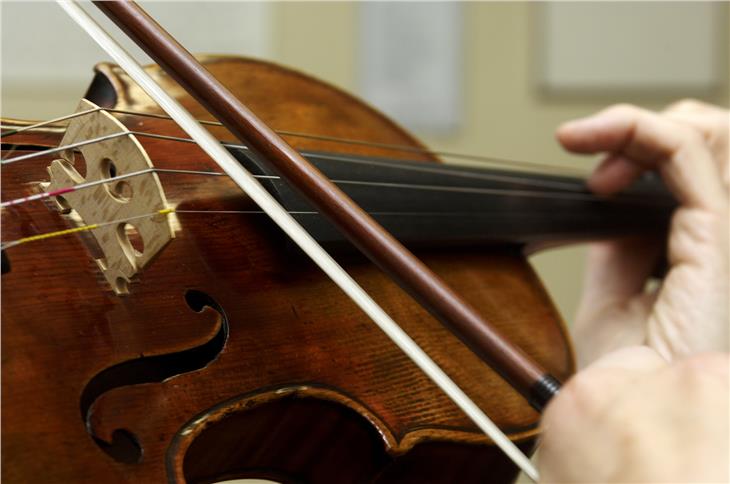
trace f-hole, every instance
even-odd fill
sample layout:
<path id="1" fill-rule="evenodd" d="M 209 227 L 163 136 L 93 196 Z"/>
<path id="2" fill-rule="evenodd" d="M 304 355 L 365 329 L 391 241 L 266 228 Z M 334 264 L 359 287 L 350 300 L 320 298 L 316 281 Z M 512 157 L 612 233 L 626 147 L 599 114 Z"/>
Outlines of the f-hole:
<path id="1" fill-rule="evenodd" d="M 147 383 L 160 383 L 177 375 L 202 369 L 214 361 L 223 349 L 227 340 L 229 332 L 228 320 L 222 308 L 212 297 L 201 291 L 190 290 L 185 293 L 184 299 L 190 309 L 198 313 L 209 307 L 220 314 L 220 330 L 209 340 L 202 345 L 179 352 L 129 360 L 105 369 L 93 377 L 85 387 L 80 398 L 80 411 L 87 431 L 101 449 L 116 461 L 123 463 L 133 464 L 141 461 L 143 456 L 143 448 L 136 436 L 128 429 L 116 429 L 112 435 L 112 443 L 96 437 L 93 427 L 91 416 L 94 402 L 103 394 L 116 388 Z"/>

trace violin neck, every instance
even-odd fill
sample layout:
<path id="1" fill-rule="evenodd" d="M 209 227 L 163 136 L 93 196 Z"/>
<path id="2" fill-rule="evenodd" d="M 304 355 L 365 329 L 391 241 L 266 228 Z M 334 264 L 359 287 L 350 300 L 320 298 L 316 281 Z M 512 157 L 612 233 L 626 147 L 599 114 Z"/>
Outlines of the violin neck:
<path id="1" fill-rule="evenodd" d="M 305 157 L 402 242 L 412 248 L 497 245 L 541 246 L 633 235 L 657 235 L 666 230 L 676 203 L 658 179 L 642 179 L 626 192 L 611 198 L 601 198 L 591 193 L 582 178 L 488 169 L 467 168 L 451 165 L 369 158 L 329 153 L 305 153 Z M 334 226 L 317 212 L 284 181 L 279 179 L 263 179 L 263 183 L 309 232 L 320 242 L 334 248 L 346 248 L 351 246 Z M 255 175 L 276 175 L 243 150 L 230 149 L 237 159 Z"/>

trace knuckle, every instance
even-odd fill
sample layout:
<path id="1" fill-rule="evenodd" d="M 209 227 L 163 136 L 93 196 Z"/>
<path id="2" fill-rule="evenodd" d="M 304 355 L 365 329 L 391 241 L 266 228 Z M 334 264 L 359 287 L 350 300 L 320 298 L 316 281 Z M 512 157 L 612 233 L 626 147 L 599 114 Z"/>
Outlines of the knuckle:
<path id="1" fill-rule="evenodd" d="M 678 147 L 684 146 L 693 149 L 705 145 L 705 139 L 703 133 L 695 126 L 682 121 L 683 120 L 669 119 L 674 133 L 675 138 L 678 142 Z"/>
<path id="2" fill-rule="evenodd" d="M 621 103 L 610 106 L 606 109 L 604 113 L 617 116 L 635 116 L 641 113 L 642 109 L 633 104 L 625 103 Z"/>
<path id="3" fill-rule="evenodd" d="M 669 105 L 667 109 L 668 112 L 682 112 L 695 111 L 704 108 L 705 104 L 695 99 L 691 98 L 684 98 Z"/>
<path id="4" fill-rule="evenodd" d="M 579 373 L 572 377 L 568 382 L 561 390 L 559 396 L 564 403 L 574 408 L 581 408 L 585 410 L 591 410 L 597 403 L 595 397 L 600 394 L 601 390 L 600 385 L 600 379 L 595 378 L 592 371 L 584 371 Z"/>
<path id="5" fill-rule="evenodd" d="M 692 234 L 695 238 L 704 239 L 699 235 L 710 235 L 704 233 L 716 226 L 716 217 L 712 214 L 700 209 L 683 208 L 676 211 L 673 216 L 671 222 L 671 228 L 673 232 L 679 232 Z"/>
<path id="6" fill-rule="evenodd" d="M 725 374 L 730 373 L 730 356 L 726 354 L 716 352 L 714 353 L 704 353 L 692 355 L 678 362 L 677 365 L 682 374 L 689 377 L 694 377 L 704 375 L 709 371 L 719 371 Z"/>
<path id="7" fill-rule="evenodd" d="M 668 247 L 668 252 L 671 264 L 678 264 L 684 262 L 690 262 L 696 267 L 715 267 L 714 263 L 717 252 L 716 247 L 722 244 L 720 235 L 722 218 L 718 218 L 716 214 L 704 210 L 687 208 L 679 208 L 672 217 L 670 231 L 672 235 L 669 240 Z"/>
<path id="8" fill-rule="evenodd" d="M 692 126 L 686 125 L 681 125 L 682 134 L 684 139 L 687 143 L 698 144 L 704 145 L 705 139 L 703 135 L 699 130 Z"/>

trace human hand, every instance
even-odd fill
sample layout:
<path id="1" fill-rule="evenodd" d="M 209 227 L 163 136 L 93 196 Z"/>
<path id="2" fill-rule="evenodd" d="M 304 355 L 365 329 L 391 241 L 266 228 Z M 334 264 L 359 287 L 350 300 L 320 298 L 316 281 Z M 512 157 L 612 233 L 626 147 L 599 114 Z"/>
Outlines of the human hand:
<path id="1" fill-rule="evenodd" d="M 722 108 L 694 100 L 686 99 L 670 105 L 663 113 L 666 117 L 692 126 L 701 132 L 720 170 L 722 180 L 726 187 L 730 186 L 730 170 L 729 153 L 730 131 L 730 112 Z"/>
<path id="2" fill-rule="evenodd" d="M 594 482 L 611 483 L 646 482 L 730 482 L 729 408 L 730 404 L 730 357 L 726 354 L 703 354 L 668 363 L 652 349 L 645 347 L 623 348 L 602 358 L 570 380 L 548 406 L 542 420 L 543 434 L 538 464 L 542 482 Z"/>
<path id="3" fill-rule="evenodd" d="M 590 250 L 583 296 L 574 325 L 574 336 L 581 367 L 610 351 L 626 346 L 647 344 L 667 360 L 704 351 L 728 351 L 730 301 L 728 241 L 729 198 L 728 157 L 728 111 L 695 102 L 683 102 L 674 105 L 661 114 L 626 105 L 613 106 L 591 117 L 563 124 L 558 131 L 558 138 L 566 149 L 580 153 L 608 153 L 590 178 L 589 186 L 596 193 L 609 196 L 627 187 L 646 170 L 657 170 L 680 204 L 673 217 L 667 247 L 669 270 L 660 287 L 649 293 L 644 290 L 664 245 L 644 239 L 626 239 L 595 244 Z"/>

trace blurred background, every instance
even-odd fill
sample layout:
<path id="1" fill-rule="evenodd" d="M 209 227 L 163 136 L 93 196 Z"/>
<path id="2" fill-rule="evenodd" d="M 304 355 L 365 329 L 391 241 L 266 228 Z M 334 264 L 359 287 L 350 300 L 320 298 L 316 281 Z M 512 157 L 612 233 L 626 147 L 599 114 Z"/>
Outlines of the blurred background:
<path id="1" fill-rule="evenodd" d="M 656 110 L 677 99 L 691 97 L 728 106 L 728 4 L 724 2 L 531 3 L 449 2 L 204 2 L 140 2 L 192 52 L 253 56 L 294 67 L 362 96 L 404 124 L 433 149 L 542 163 L 547 167 L 563 164 L 588 170 L 594 161 L 565 154 L 554 140 L 554 128 L 564 120 L 586 115 L 614 102 L 631 102 Z M 72 112 L 91 79 L 93 64 L 109 59 L 53 2 L 1 2 L 2 117 L 44 119 Z M 568 247 L 539 253 L 531 259 L 568 323 L 572 319 L 581 287 L 584 248 Z M 114 29 L 88 5 L 86 9 L 108 27 Z M 142 60 L 146 57 L 126 43 Z"/>

